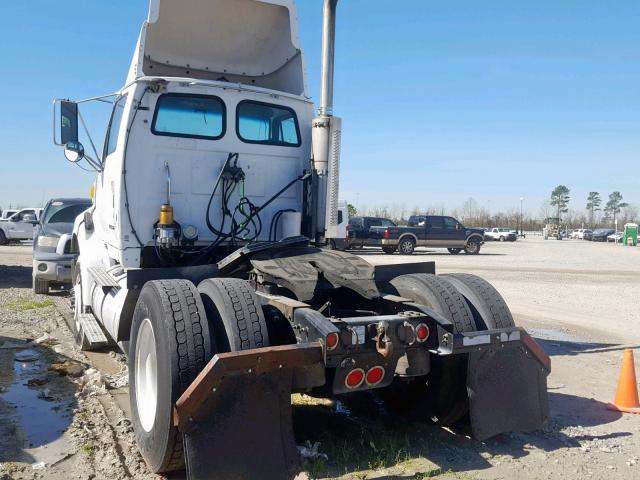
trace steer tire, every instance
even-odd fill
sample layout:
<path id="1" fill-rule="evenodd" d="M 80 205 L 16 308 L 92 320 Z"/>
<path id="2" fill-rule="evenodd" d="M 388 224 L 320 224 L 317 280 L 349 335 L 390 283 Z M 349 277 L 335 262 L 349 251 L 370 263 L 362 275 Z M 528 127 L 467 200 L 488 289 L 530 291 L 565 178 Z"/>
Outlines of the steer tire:
<path id="1" fill-rule="evenodd" d="M 201 298 L 195 286 L 189 280 L 156 280 L 147 282 L 142 289 L 134 311 L 130 338 L 129 373 L 130 397 L 134 430 L 138 447 L 150 470 L 156 474 L 184 468 L 184 459 L 182 435 L 173 424 L 172 407 L 180 396 L 202 370 L 213 355 L 209 328 Z"/>
<path id="2" fill-rule="evenodd" d="M 247 281 L 231 278 L 204 279 L 197 287 L 201 297 L 213 335 L 213 340 L 215 352 L 232 352 L 270 346 L 269 336 L 262 306 L 253 288 Z"/>
<path id="3" fill-rule="evenodd" d="M 49 283 L 47 280 L 39 279 L 35 277 L 33 277 L 32 282 L 33 292 L 36 294 L 48 294 L 49 292 Z"/>
<path id="4" fill-rule="evenodd" d="M 472 274 L 462 273 L 453 273 L 440 275 L 449 281 L 464 297 L 473 315 L 476 324 L 479 330 L 484 330 L 514 327 L 515 323 L 509 308 L 503 298 L 493 285 L 482 278 Z"/>
<path id="5" fill-rule="evenodd" d="M 410 255 L 414 253 L 415 247 L 415 240 L 410 237 L 400 238 L 397 249 L 399 253 L 403 255 Z"/>
<path id="6" fill-rule="evenodd" d="M 391 390 L 387 398 L 392 404 L 399 405 L 403 411 L 423 418 L 426 411 L 430 419 L 441 425 L 452 425 L 464 417 L 468 410 L 466 383 L 467 355 L 461 355 L 442 357 L 431 355 L 431 370 L 428 376 L 416 379 L 407 386 L 402 386 L 395 391 Z M 390 281 L 394 293 L 431 308 L 452 322 L 456 333 L 475 331 L 476 327 L 472 314 L 463 296 L 445 278 L 430 274 L 411 274 L 399 276 Z"/>

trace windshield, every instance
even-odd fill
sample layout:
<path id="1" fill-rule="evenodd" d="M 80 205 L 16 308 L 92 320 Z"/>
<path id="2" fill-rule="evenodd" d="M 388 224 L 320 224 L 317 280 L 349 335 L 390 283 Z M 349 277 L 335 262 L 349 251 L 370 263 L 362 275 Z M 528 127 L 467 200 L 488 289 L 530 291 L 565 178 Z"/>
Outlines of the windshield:
<path id="1" fill-rule="evenodd" d="M 43 215 L 43 224 L 54 223 L 73 223 L 78 215 L 91 206 L 91 202 L 88 201 L 79 203 L 77 202 L 72 203 L 60 201 L 52 201 L 47 207 Z"/>

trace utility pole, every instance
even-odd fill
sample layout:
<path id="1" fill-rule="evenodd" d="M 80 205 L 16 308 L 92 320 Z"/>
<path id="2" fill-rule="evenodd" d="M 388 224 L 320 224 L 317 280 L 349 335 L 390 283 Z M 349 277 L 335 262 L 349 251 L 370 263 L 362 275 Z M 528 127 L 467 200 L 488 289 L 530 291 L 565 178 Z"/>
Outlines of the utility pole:
<path id="1" fill-rule="evenodd" d="M 523 228 L 523 202 L 524 198 L 522 197 L 520 197 L 520 236 L 523 237 L 524 237 Z"/>

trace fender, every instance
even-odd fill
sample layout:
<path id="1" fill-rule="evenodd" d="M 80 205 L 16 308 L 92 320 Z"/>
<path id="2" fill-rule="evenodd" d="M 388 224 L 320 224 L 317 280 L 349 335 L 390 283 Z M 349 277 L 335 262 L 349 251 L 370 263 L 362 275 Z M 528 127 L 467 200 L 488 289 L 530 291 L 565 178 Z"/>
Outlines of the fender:
<path id="1" fill-rule="evenodd" d="M 418 239 L 416 235 L 410 232 L 405 232 L 407 233 L 403 233 L 398 239 L 398 243 L 400 243 L 404 237 L 411 237 L 417 245 L 418 243 Z"/>
<path id="2" fill-rule="evenodd" d="M 478 240 L 480 244 L 484 243 L 484 238 L 478 234 L 476 234 L 474 233 L 467 238 L 466 243 L 468 243 L 472 240 L 474 239 Z"/>

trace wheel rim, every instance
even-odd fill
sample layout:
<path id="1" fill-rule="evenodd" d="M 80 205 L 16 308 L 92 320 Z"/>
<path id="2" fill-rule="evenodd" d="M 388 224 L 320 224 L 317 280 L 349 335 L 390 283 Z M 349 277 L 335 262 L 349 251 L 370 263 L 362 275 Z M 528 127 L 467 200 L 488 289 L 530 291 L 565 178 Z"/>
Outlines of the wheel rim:
<path id="1" fill-rule="evenodd" d="M 470 253 L 474 253 L 476 252 L 478 248 L 478 244 L 474 242 L 473 242 L 469 244 L 468 250 Z"/>
<path id="2" fill-rule="evenodd" d="M 412 243 L 409 241 L 403 241 L 401 245 L 401 249 L 403 253 L 409 253 L 412 249 Z"/>
<path id="3" fill-rule="evenodd" d="M 154 331 L 150 320 L 145 317 L 138 331 L 136 342 L 135 363 L 135 394 L 137 411 L 141 426 L 146 432 L 150 432 L 154 425 L 157 406 L 157 358 Z"/>

